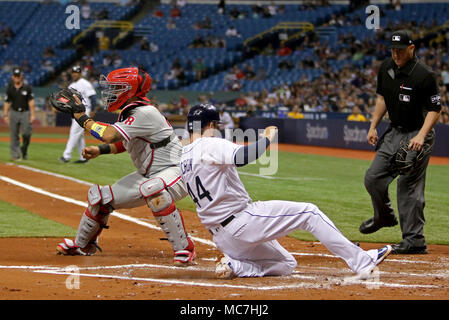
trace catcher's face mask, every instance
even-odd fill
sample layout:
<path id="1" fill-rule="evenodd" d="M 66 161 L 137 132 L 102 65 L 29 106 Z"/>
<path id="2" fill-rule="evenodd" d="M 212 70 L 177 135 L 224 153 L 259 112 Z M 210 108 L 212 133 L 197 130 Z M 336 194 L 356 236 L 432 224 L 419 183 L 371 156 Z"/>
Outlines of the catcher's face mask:
<path id="1" fill-rule="evenodd" d="M 151 87 L 151 77 L 145 72 L 134 67 L 130 68 L 124 68 L 115 70 L 109 73 L 107 77 L 101 76 L 100 80 L 101 94 L 103 102 L 109 112 L 112 112 L 118 109 L 129 99 L 135 96 L 141 97 L 147 94 Z"/>
<path id="2" fill-rule="evenodd" d="M 101 98 L 106 110 L 112 112 L 116 110 L 133 95 L 128 94 L 132 89 L 132 85 L 128 83 L 124 82 L 114 82 L 108 81 L 107 77 L 102 75 L 99 82 L 101 90 Z"/>

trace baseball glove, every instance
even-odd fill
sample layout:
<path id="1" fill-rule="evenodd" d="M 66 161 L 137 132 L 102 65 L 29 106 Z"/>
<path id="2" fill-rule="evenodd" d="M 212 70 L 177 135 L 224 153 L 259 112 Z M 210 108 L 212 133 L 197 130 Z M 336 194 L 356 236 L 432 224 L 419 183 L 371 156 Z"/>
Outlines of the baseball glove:
<path id="1" fill-rule="evenodd" d="M 416 165 L 422 161 L 426 156 L 432 152 L 433 146 L 433 140 L 429 140 L 424 143 L 420 151 L 409 150 L 408 147 L 410 141 L 405 139 L 402 140 L 398 149 L 396 153 L 392 159 L 392 170 L 401 175 L 407 174 L 413 171 Z"/>
<path id="2" fill-rule="evenodd" d="M 52 93 L 49 98 L 49 101 L 53 108 L 54 108 L 58 111 L 65 113 L 71 114 L 76 113 L 85 112 L 85 107 L 82 102 L 82 95 L 77 91 L 73 89 L 61 89 L 60 91 Z"/>

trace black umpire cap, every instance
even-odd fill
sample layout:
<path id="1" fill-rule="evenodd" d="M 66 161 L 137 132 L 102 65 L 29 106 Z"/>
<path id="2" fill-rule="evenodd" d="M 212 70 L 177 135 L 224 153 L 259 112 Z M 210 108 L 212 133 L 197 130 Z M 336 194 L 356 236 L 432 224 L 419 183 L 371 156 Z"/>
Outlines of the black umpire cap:
<path id="1" fill-rule="evenodd" d="M 81 73 L 82 71 L 80 66 L 78 65 L 74 66 L 73 66 L 71 71 L 75 73 Z"/>
<path id="2" fill-rule="evenodd" d="M 13 75 L 16 76 L 21 76 L 22 74 L 22 72 L 20 68 L 14 68 L 13 71 Z"/>
<path id="3" fill-rule="evenodd" d="M 200 104 L 192 107 L 189 111 L 187 118 L 188 131 L 192 133 L 194 126 L 194 122 L 200 122 L 201 126 L 201 129 L 207 126 L 211 122 L 215 122 L 220 123 L 220 116 L 218 110 L 213 105 L 207 104 Z"/>
<path id="4" fill-rule="evenodd" d="M 390 43 L 390 48 L 397 49 L 402 49 L 414 44 L 412 37 L 412 33 L 408 30 L 397 30 L 391 34 Z"/>

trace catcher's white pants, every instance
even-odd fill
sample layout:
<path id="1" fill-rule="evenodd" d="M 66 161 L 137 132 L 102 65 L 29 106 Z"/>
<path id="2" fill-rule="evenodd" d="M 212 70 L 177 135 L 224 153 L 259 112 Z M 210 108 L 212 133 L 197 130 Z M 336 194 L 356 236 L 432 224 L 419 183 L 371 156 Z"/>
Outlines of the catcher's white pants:
<path id="1" fill-rule="evenodd" d="M 140 192 L 140 185 L 149 179 L 158 177 L 164 180 L 168 191 L 175 203 L 188 195 L 184 182 L 181 178 L 181 172 L 179 167 L 170 167 L 157 173 L 153 174 L 148 177 L 144 177 L 140 173 L 136 172 L 131 173 L 123 177 L 110 186 L 114 197 L 114 198 L 111 204 L 115 209 L 133 208 L 141 206 L 146 206 L 146 203 Z"/>
<path id="2" fill-rule="evenodd" d="M 85 146 L 84 131 L 76 121 L 76 120 L 72 119 L 72 121 L 70 129 L 69 138 L 67 142 L 66 147 L 63 153 L 63 157 L 68 160 L 70 160 L 74 149 L 77 148 L 80 160 L 85 160 L 85 159 L 82 155 L 82 151 Z"/>
<path id="3" fill-rule="evenodd" d="M 278 243 L 276 239 L 285 236 L 295 230 L 299 229 L 311 232 L 330 252 L 344 260 L 352 271 L 356 273 L 367 267 L 374 267 L 377 256 L 377 250 L 365 251 L 348 240 L 336 227 L 330 219 L 313 204 L 307 203 L 273 200 L 275 201 L 262 201 L 250 203 L 245 210 L 235 215 L 234 219 L 224 227 L 218 226 L 211 228 L 213 239 L 219 250 L 229 256 L 234 273 L 239 277 L 255 277 L 269 275 L 289 275 L 295 268 L 297 263 L 294 257 Z"/>

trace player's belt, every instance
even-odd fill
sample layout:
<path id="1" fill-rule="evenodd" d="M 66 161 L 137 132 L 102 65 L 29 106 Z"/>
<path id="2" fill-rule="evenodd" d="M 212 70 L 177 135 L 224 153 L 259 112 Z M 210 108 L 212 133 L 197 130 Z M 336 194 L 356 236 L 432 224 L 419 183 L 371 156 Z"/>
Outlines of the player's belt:
<path id="1" fill-rule="evenodd" d="M 30 111 L 28 109 L 20 108 L 16 109 L 12 109 L 13 111 L 18 112 L 25 112 Z"/>
<path id="2" fill-rule="evenodd" d="M 409 129 L 402 126 L 396 125 L 391 125 L 391 127 L 402 133 L 408 133 L 419 129 L 420 128 L 416 129 Z"/>
<path id="3" fill-rule="evenodd" d="M 232 215 L 220 223 L 221 226 L 224 227 L 232 221 L 235 217 L 236 216 Z"/>
<path id="4" fill-rule="evenodd" d="M 230 216 L 220 223 L 221 227 L 224 227 L 230 223 L 235 217 L 236 216 L 232 215 Z M 209 231 L 213 236 L 214 232 L 217 232 L 219 228 L 218 227 L 216 228 L 209 229 Z"/>
<path id="5" fill-rule="evenodd" d="M 163 147 L 167 145 L 175 136 L 174 132 L 173 134 L 159 142 L 155 143 L 151 143 L 150 146 L 151 149 L 155 149 Z"/>

